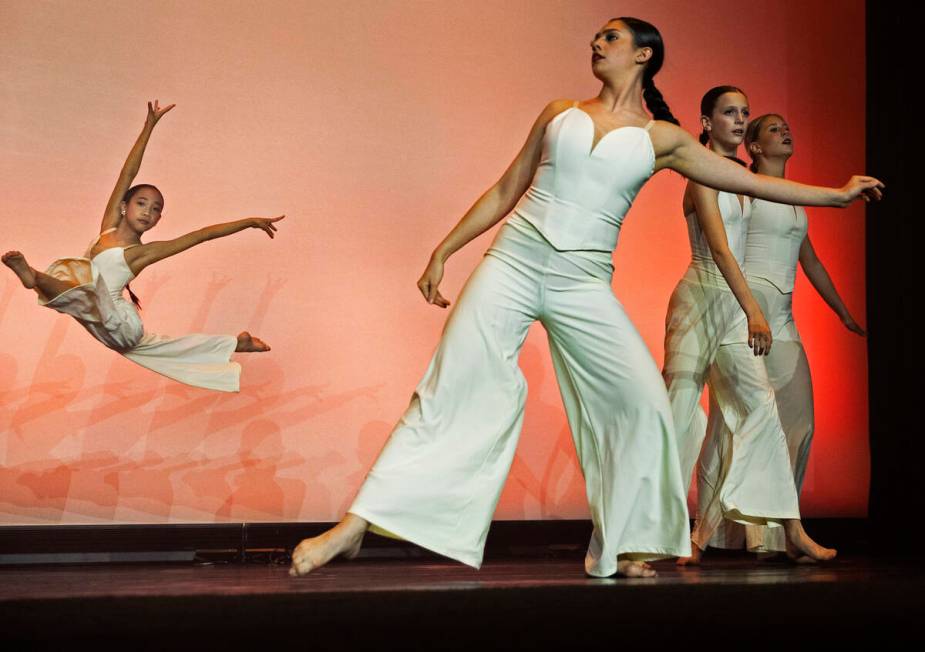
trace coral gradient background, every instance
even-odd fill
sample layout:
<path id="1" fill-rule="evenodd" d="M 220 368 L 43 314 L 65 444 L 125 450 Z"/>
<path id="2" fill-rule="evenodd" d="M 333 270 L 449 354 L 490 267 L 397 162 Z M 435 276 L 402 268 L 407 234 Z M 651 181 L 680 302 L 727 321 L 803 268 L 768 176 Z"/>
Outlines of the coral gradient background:
<path id="1" fill-rule="evenodd" d="M 159 185 L 166 196 L 165 216 L 152 237 L 166 239 L 207 224 L 242 216 L 288 214 L 275 241 L 254 230 L 209 243 L 149 269 L 134 284 L 148 329 L 162 333 L 252 331 L 273 344 L 272 354 L 242 356 L 242 393 L 229 395 L 188 388 L 147 372 L 99 345 L 71 319 L 40 307 L 5 269 L 0 281 L 0 524 L 129 522 L 330 521 L 341 515 L 408 400 L 439 337 L 445 313 L 424 303 L 414 285 L 433 247 L 509 163 L 541 108 L 553 98 L 591 98 L 599 89 L 589 70 L 589 38 L 613 14 L 639 15 L 660 27 L 667 44 L 667 62 L 657 81 L 684 126 L 696 132 L 699 98 L 709 86 L 730 82 L 746 89 L 755 113 L 782 112 L 790 121 L 797 142 L 790 177 L 837 186 L 864 167 L 864 2 L 758 1 L 741 6 L 720 2 L 523 0 L 295 2 L 87 0 L 0 0 L 0 249 L 20 249 L 40 269 L 57 257 L 80 255 L 91 240 L 119 168 L 144 119 L 146 99 L 178 103 L 154 133 L 139 180 Z M 864 341 L 846 331 L 801 275 L 796 288 L 795 312 L 811 361 L 816 389 L 817 433 L 803 496 L 805 515 L 864 516 L 868 482 L 866 357 Z M 520 447 L 496 519 L 580 518 L 586 514 L 583 489 L 541 329 L 535 327 L 520 358 L 531 389 Z M 616 253 L 614 287 L 660 364 L 666 303 L 690 256 L 680 206 L 684 179 L 663 171 L 644 188 L 630 214 Z M 863 206 L 847 210 L 811 209 L 810 236 L 852 311 L 864 316 Z M 451 259 L 442 291 L 452 300 L 489 243 L 488 233 Z"/>

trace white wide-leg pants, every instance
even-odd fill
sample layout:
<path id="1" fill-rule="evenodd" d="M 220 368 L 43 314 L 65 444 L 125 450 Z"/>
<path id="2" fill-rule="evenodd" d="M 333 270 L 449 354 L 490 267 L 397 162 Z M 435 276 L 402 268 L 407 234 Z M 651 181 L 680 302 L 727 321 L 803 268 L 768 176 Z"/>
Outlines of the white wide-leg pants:
<path id="1" fill-rule="evenodd" d="M 798 495 L 802 486 L 808 461 L 814 429 L 814 409 L 812 381 L 807 357 L 792 316 L 792 293 L 783 293 L 771 283 L 763 279 L 749 277 L 749 284 L 771 327 L 774 340 L 770 354 L 763 358 L 768 378 L 774 391 L 779 416 L 786 438 L 795 488 Z M 724 447 L 731 437 L 728 425 L 720 409 L 711 401 L 707 438 L 698 472 L 698 484 L 701 512 L 722 483 L 721 478 L 725 472 Z M 754 552 L 786 551 L 785 535 L 781 528 L 769 528 L 756 524 L 742 525 L 726 522 L 718 525 L 709 540 L 709 545 L 722 548 L 746 548 Z"/>
<path id="2" fill-rule="evenodd" d="M 663 372 L 679 440 L 678 446 L 681 473 L 688 485 L 706 435 L 706 420 L 699 403 L 708 374 L 712 394 L 732 434 L 724 447 L 713 452 L 722 456 L 722 476 L 715 476 L 718 481 L 714 491 L 708 486 L 700 496 L 697 525 L 692 534 L 693 542 L 703 550 L 715 529 L 724 519 L 777 526 L 782 519 L 799 518 L 797 495 L 793 483 L 788 449 L 778 415 L 773 391 L 762 360 L 756 357 L 747 344 L 747 325 L 741 318 L 741 309 L 723 280 L 712 278 L 705 272 L 690 267 L 672 294 L 666 321 L 665 366 Z"/>
<path id="3" fill-rule="evenodd" d="M 511 464 L 522 422 L 527 387 L 516 360 L 530 324 L 538 319 L 546 329 L 561 393 L 584 475 L 594 529 L 585 562 L 586 573 L 603 577 L 616 573 L 618 554 L 645 560 L 690 554 L 685 490 L 680 477 L 669 403 L 654 360 L 611 289 L 612 264 L 609 252 L 555 250 L 530 224 L 513 217 L 499 232 L 491 248 L 468 281 L 446 324 L 442 339 L 406 411 L 365 480 L 349 512 L 370 521 L 373 531 L 395 535 L 476 568 L 480 566 L 489 525 Z"/>
<path id="4" fill-rule="evenodd" d="M 236 336 L 194 334 L 176 337 L 146 333 L 137 309 L 123 299 L 115 299 L 107 286 L 96 262 L 87 258 L 65 258 L 54 261 L 46 270 L 47 275 L 76 284 L 50 300 L 39 296 L 38 303 L 75 318 L 95 339 L 135 363 L 177 381 L 191 386 L 226 392 L 239 392 L 241 365 L 229 359 L 238 345 Z"/>

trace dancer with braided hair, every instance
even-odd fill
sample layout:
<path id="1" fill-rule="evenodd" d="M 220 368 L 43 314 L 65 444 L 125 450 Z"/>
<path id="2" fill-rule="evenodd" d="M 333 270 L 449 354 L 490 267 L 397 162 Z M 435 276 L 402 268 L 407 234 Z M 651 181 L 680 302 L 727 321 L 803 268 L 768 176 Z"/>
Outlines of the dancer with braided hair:
<path id="1" fill-rule="evenodd" d="M 645 560 L 690 554 L 685 487 L 680 473 L 669 401 L 655 362 L 611 289 L 612 255 L 624 217 L 639 189 L 653 173 L 666 168 L 731 192 L 755 194 L 782 202 L 845 205 L 865 191 L 879 195 L 878 180 L 856 176 L 842 189 L 815 187 L 757 176 L 706 149 L 678 125 L 653 81 L 664 60 L 663 40 L 655 26 L 633 17 L 609 20 L 591 41 L 591 68 L 603 85 L 597 97 L 586 101 L 556 100 L 544 107 L 517 156 L 496 184 L 483 194 L 434 251 L 417 285 L 428 303 L 445 309 L 450 304 L 438 289 L 448 257 L 512 212 L 463 290 L 424 378 L 343 520 L 324 534 L 301 542 L 293 551 L 291 575 L 305 575 L 338 556 L 355 557 L 367 529 L 396 536 L 478 568 L 490 522 L 511 463 L 522 421 L 526 387 L 516 360 L 531 322 L 540 321 L 546 329 L 559 384 L 584 476 L 594 530 L 585 560 L 585 571 L 591 576 L 654 576 Z"/>

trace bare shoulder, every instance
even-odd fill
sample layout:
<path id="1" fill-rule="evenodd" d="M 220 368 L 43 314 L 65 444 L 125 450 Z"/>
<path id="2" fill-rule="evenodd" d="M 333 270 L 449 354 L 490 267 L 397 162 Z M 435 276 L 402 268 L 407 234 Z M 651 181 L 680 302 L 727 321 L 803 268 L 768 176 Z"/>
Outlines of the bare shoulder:
<path id="1" fill-rule="evenodd" d="M 689 179 L 687 183 L 687 188 L 686 193 L 695 203 L 700 204 L 709 201 L 716 203 L 719 192 L 715 189 L 697 182 L 693 180 Z"/>
<path id="2" fill-rule="evenodd" d="M 577 104 L 576 100 L 566 99 L 558 99 L 550 102 L 546 105 L 541 113 L 537 122 L 544 125 L 550 121 L 556 116 Z"/>
<path id="3" fill-rule="evenodd" d="M 550 111 L 556 114 L 560 113 L 565 110 L 579 104 L 579 100 L 569 99 L 557 99 L 548 103 L 544 111 Z"/>
<path id="4" fill-rule="evenodd" d="M 528 141 L 538 143 L 548 124 L 558 115 L 575 105 L 575 100 L 559 99 L 550 102 L 545 106 L 535 121 L 531 129 Z"/>
<path id="5" fill-rule="evenodd" d="M 702 214 L 707 208 L 712 207 L 718 211 L 718 192 L 714 189 L 699 183 L 691 179 L 687 179 L 685 191 L 682 202 L 685 215 L 696 211 L 702 218 Z"/>

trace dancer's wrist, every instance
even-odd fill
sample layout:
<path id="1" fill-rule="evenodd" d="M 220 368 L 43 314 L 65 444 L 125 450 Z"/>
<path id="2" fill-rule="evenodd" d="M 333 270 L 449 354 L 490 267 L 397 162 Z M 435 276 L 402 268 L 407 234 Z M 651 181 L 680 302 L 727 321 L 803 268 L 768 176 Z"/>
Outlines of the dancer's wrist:
<path id="1" fill-rule="evenodd" d="M 442 264 L 446 262 L 452 253 L 442 247 L 438 247 L 432 252 L 431 259 L 432 262 L 438 262 Z"/>
<path id="2" fill-rule="evenodd" d="M 745 313 L 747 320 L 752 321 L 764 317 L 763 313 L 759 306 L 756 302 L 754 305 L 750 305 L 743 309 Z"/>

